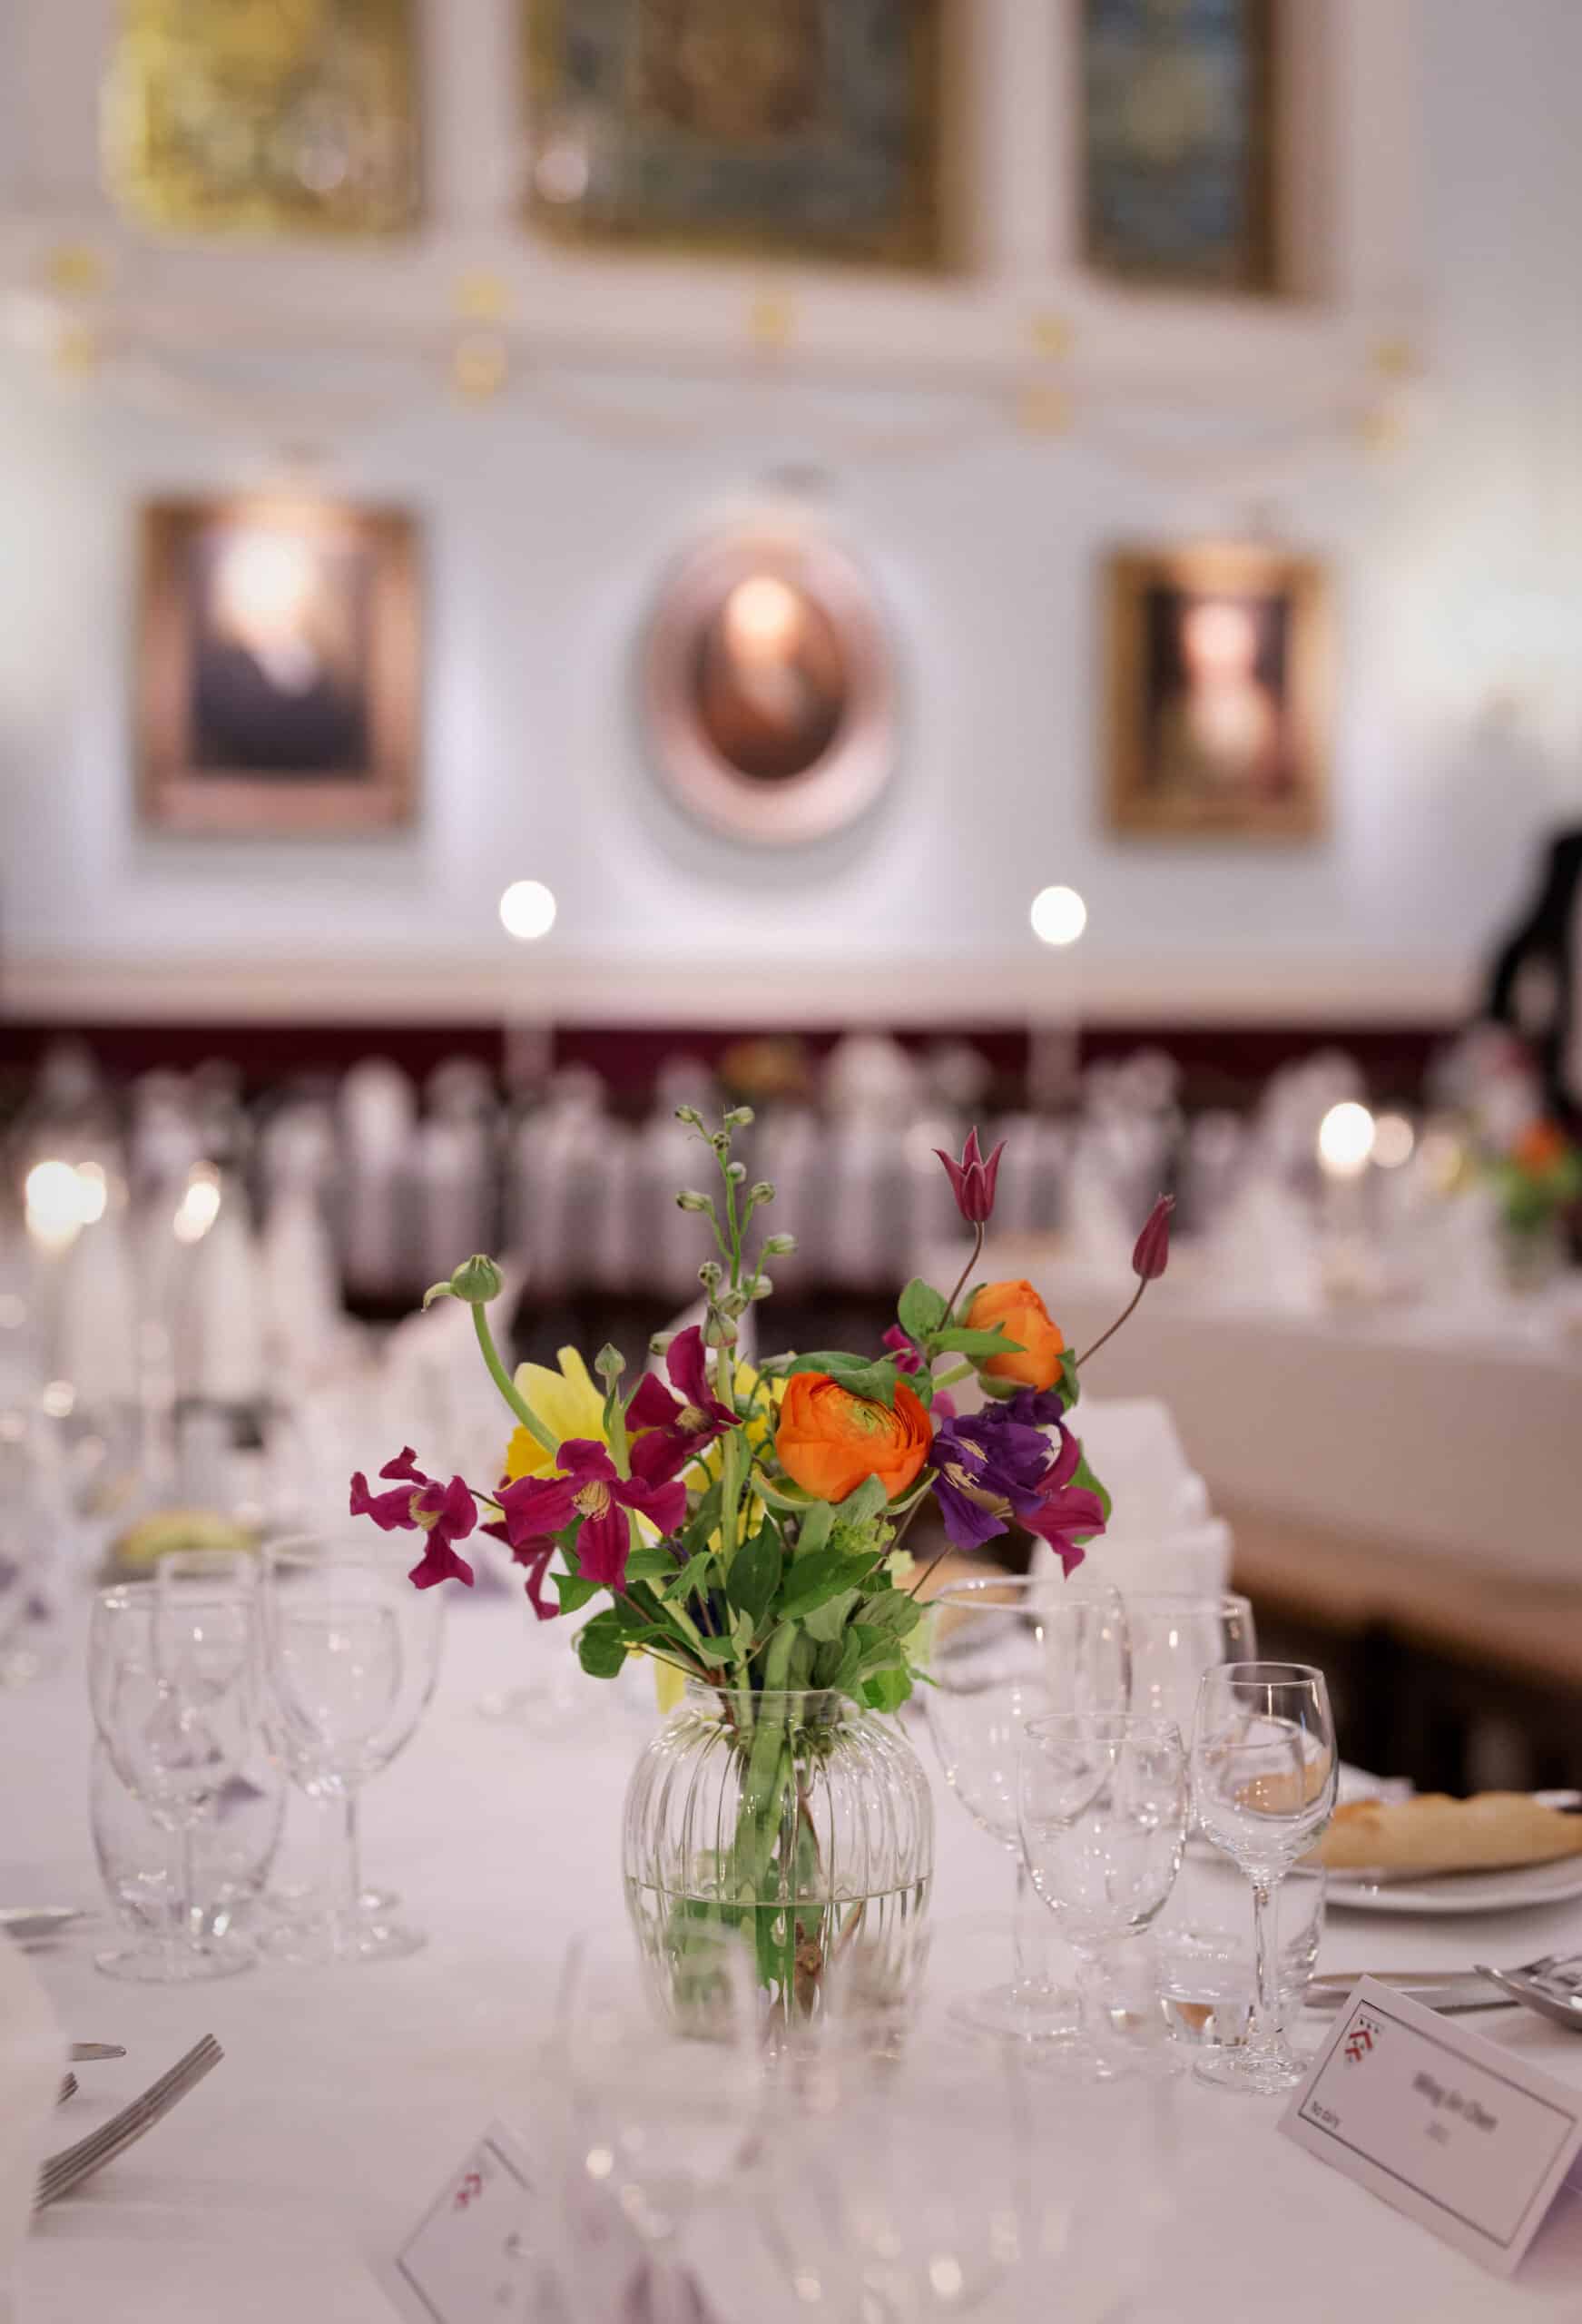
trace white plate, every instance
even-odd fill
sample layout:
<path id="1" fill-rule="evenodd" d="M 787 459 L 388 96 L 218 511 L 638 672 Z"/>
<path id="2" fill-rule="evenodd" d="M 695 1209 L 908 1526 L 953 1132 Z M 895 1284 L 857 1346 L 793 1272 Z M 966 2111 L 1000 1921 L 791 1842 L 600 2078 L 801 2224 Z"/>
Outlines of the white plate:
<path id="1" fill-rule="evenodd" d="M 1582 1897 L 1582 1857 L 1575 1856 L 1515 1869 L 1441 1875 L 1418 1883 L 1397 1879 L 1371 1885 L 1362 1874 L 1331 1872 L 1327 1892 L 1328 1909 L 1399 1915 L 1450 1916 L 1522 1908 Z"/>

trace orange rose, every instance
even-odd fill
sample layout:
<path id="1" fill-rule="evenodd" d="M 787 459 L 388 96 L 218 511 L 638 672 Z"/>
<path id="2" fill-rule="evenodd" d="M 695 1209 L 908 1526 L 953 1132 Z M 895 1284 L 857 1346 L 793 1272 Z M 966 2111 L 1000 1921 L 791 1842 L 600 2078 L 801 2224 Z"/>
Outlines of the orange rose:
<path id="1" fill-rule="evenodd" d="M 891 1499 L 904 1492 L 917 1479 L 926 1458 L 933 1430 L 927 1412 L 913 1390 L 899 1383 L 894 1407 L 851 1393 L 825 1373 L 795 1374 L 787 1383 L 774 1445 L 784 1472 L 809 1493 L 831 1502 L 841 1502 L 870 1476 L 878 1476 Z"/>
<path id="2" fill-rule="evenodd" d="M 1515 1146 L 1514 1158 L 1523 1168 L 1535 1175 L 1546 1175 L 1564 1158 L 1567 1151 L 1567 1142 L 1563 1133 L 1553 1121 L 1542 1119 L 1530 1124 Z"/>
<path id="3" fill-rule="evenodd" d="M 990 1377 L 1016 1382 L 1041 1391 L 1050 1388 L 1060 1375 L 1060 1357 L 1066 1346 L 1063 1334 L 1051 1320 L 1038 1293 L 1027 1279 L 1017 1279 L 987 1285 L 974 1297 L 965 1322 L 973 1330 L 997 1331 L 1018 1344 L 1019 1353 L 1003 1353 L 983 1360 L 978 1369 Z"/>

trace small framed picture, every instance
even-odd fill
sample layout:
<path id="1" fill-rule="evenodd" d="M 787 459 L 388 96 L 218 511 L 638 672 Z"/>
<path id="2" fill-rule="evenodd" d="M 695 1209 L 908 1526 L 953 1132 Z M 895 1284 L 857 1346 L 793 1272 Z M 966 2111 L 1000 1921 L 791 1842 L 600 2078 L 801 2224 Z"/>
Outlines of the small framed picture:
<path id="1" fill-rule="evenodd" d="M 249 499 L 163 502 L 145 509 L 142 521 L 137 721 L 140 802 L 144 821 L 170 831 L 262 836 L 338 833 L 388 828 L 411 818 L 417 783 L 420 638 L 415 527 L 402 513 L 312 501 Z"/>
<path id="2" fill-rule="evenodd" d="M 1107 638 L 1107 799 L 1109 824 L 1118 832 L 1162 837 L 1311 840 L 1327 831 L 1331 666 L 1329 595 L 1323 568 L 1311 557 L 1270 546 L 1225 544 L 1125 551 L 1109 558 L 1105 577 Z"/>

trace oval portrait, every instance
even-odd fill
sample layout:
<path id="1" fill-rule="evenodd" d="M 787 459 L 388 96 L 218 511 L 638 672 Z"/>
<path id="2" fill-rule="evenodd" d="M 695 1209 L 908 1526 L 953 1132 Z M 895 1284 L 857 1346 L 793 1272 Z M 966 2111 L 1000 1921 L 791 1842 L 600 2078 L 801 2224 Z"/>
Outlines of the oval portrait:
<path id="1" fill-rule="evenodd" d="M 823 539 L 754 527 L 710 539 L 685 556 L 663 583 L 645 641 L 642 695 L 648 748 L 672 793 L 699 819 L 733 837 L 767 843 L 795 843 L 827 836 L 860 816 L 886 784 L 894 761 L 893 670 L 882 620 L 870 584 L 847 556 Z"/>

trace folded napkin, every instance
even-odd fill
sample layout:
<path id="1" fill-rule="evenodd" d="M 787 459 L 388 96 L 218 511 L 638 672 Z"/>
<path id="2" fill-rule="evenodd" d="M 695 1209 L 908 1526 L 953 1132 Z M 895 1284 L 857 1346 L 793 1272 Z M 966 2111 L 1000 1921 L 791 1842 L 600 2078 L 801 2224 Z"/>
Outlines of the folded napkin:
<path id="1" fill-rule="evenodd" d="M 46 2149 L 55 2099 L 64 2065 L 65 2043 L 44 1992 L 20 1948 L 0 1934 L 0 2324 L 12 2317 L 10 2291 L 29 2221 L 37 2173 Z"/>

